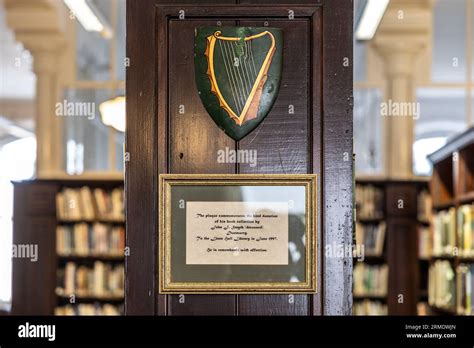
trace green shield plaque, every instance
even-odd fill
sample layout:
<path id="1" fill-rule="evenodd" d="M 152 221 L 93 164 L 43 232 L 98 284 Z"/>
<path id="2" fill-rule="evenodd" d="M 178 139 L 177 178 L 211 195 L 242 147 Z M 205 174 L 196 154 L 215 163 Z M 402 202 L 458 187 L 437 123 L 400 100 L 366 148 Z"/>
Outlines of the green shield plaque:
<path id="1" fill-rule="evenodd" d="M 195 29 L 195 74 L 197 89 L 203 104 L 209 114 L 218 126 L 227 134 L 235 140 L 240 140 L 257 127 L 269 113 L 277 97 L 281 78 L 283 37 L 281 29 L 264 27 L 200 27 Z"/>

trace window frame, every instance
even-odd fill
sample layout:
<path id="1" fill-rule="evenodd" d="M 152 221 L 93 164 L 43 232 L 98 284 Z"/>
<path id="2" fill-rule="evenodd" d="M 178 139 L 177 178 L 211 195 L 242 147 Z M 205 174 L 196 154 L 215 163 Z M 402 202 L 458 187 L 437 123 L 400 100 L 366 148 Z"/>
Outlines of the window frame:
<path id="1" fill-rule="evenodd" d="M 109 79 L 104 81 L 86 80 L 79 80 L 77 77 L 76 51 L 75 53 L 77 34 L 77 25 L 80 25 L 75 18 L 72 27 L 72 45 L 74 49 L 74 61 L 72 75 L 72 81 L 68 82 L 62 83 L 60 89 L 63 94 L 67 89 L 84 90 L 108 90 L 112 99 L 119 96 L 124 96 L 123 92 L 125 89 L 125 80 L 118 79 L 117 52 L 118 39 L 117 36 L 119 20 L 119 1 L 124 2 L 123 6 L 125 6 L 125 0 L 105 0 L 109 2 L 110 20 L 110 25 L 113 31 L 114 35 L 110 40 L 109 51 Z M 85 170 L 80 174 L 65 174 L 66 176 L 83 177 L 90 177 L 90 178 L 107 176 L 116 177 L 119 173 L 123 178 L 123 171 L 118 169 L 117 156 L 116 148 L 120 132 L 111 127 L 108 127 L 108 160 L 107 171 L 99 170 Z M 66 168 L 61 169 L 66 173 Z"/>

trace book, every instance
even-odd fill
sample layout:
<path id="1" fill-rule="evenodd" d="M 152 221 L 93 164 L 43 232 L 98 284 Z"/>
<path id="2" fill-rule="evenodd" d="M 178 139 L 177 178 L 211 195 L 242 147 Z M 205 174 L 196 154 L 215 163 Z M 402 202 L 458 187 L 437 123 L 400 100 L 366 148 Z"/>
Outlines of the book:
<path id="1" fill-rule="evenodd" d="M 95 261 L 92 267 L 84 265 L 79 265 L 71 261 L 66 263 L 64 271 L 58 272 L 58 286 L 56 291 L 59 296 L 68 297 L 72 295 L 79 297 L 91 297 L 104 298 L 111 297 L 118 298 L 123 297 L 124 291 L 124 264 L 112 264 L 107 262 Z"/>
<path id="2" fill-rule="evenodd" d="M 382 218 L 384 214 L 384 195 L 382 189 L 373 185 L 367 184 L 358 184 L 356 187 L 356 203 L 357 219 L 375 219 Z"/>
<path id="3" fill-rule="evenodd" d="M 353 315 L 386 315 L 388 314 L 388 310 L 387 305 L 379 301 L 374 301 L 366 299 L 362 301 L 356 301 L 353 305 Z"/>
<path id="4" fill-rule="evenodd" d="M 419 221 L 424 222 L 430 222 L 432 217 L 432 200 L 431 196 L 428 191 L 429 190 L 424 189 L 418 194 L 417 199 L 417 217 Z"/>
<path id="5" fill-rule="evenodd" d="M 388 291 L 388 267 L 386 264 L 380 265 L 368 265 L 363 263 L 359 263 L 355 265 L 353 273 L 354 281 L 354 287 L 353 292 L 355 296 L 386 296 Z"/>
<path id="6" fill-rule="evenodd" d="M 57 227 L 56 238 L 56 247 L 58 255 L 63 256 L 114 256 L 119 257 L 124 255 L 125 243 L 125 230 L 123 226 L 115 226 L 103 223 L 78 223 L 73 225 L 61 225 Z"/>
<path id="7" fill-rule="evenodd" d="M 56 199 L 57 215 L 59 220 L 68 221 L 77 221 L 81 220 L 88 221 L 98 220 L 117 221 L 124 221 L 124 209 L 123 188 L 115 188 L 110 191 L 100 188 L 95 188 L 92 192 L 91 188 L 85 186 L 80 188 L 64 188 L 57 194 Z"/>
<path id="8" fill-rule="evenodd" d="M 471 299 L 470 304 L 471 306 L 470 311 L 470 315 L 474 315 L 474 265 L 471 264 L 470 267 L 470 275 L 471 283 L 470 281 Z"/>
<path id="9" fill-rule="evenodd" d="M 100 315 L 109 316 L 117 316 L 123 314 L 124 310 L 122 305 L 114 305 L 106 303 L 104 304 L 100 304 L 96 303 L 92 304 L 82 304 L 72 305 L 59 306 L 55 308 L 55 315 L 62 316 L 68 316 L 83 315 L 81 316 L 93 315 L 102 316 Z"/>
<path id="10" fill-rule="evenodd" d="M 79 189 L 80 204 L 81 210 L 81 216 L 82 218 L 87 220 L 91 220 L 95 218 L 95 214 L 94 210 L 92 194 L 90 188 L 86 186 L 85 186 Z"/>
<path id="11" fill-rule="evenodd" d="M 456 246 L 456 212 L 455 208 L 451 208 L 448 210 L 440 211 L 433 216 L 434 221 L 433 232 L 433 256 L 450 256 L 454 257 L 457 249 Z"/>
<path id="12" fill-rule="evenodd" d="M 108 220 L 124 220 L 124 210 L 123 189 L 114 189 L 109 193 L 104 190 L 105 189 L 97 188 L 94 191 L 94 196 L 96 200 L 97 205 L 98 215 L 101 219 Z"/>
<path id="13" fill-rule="evenodd" d="M 461 315 L 474 315 L 473 308 L 474 298 L 472 290 L 473 284 L 474 269 L 474 265 L 461 264 L 456 268 L 457 283 L 457 313 Z"/>
<path id="14" fill-rule="evenodd" d="M 64 290 L 66 294 L 71 294 L 75 292 L 76 287 L 75 276 L 76 270 L 76 266 L 73 262 L 68 262 L 66 265 L 64 273 L 64 278 L 60 275 L 61 282 L 63 279 L 64 283 Z"/>
<path id="15" fill-rule="evenodd" d="M 385 221 L 377 224 L 366 224 L 356 223 L 356 242 L 358 246 L 363 246 L 364 248 L 365 255 L 370 256 L 382 256 L 384 247 L 386 230 L 386 226 Z"/>
<path id="16" fill-rule="evenodd" d="M 474 205 L 463 205 L 458 208 L 457 223 L 458 242 L 459 252 L 459 257 L 474 257 L 474 239 L 473 235 L 474 231 L 474 221 L 473 217 L 474 213 Z"/>
<path id="17" fill-rule="evenodd" d="M 418 228 L 418 252 L 419 258 L 424 260 L 429 259 L 432 255 L 432 248 L 433 250 L 432 241 L 432 234 L 430 228 L 426 226 L 421 226 L 419 227 Z"/>
<path id="18" fill-rule="evenodd" d="M 455 272 L 450 262 L 446 260 L 437 260 L 430 266 L 429 270 L 428 293 L 428 301 L 431 306 L 449 310 L 455 310 L 456 287 L 455 280 Z"/>

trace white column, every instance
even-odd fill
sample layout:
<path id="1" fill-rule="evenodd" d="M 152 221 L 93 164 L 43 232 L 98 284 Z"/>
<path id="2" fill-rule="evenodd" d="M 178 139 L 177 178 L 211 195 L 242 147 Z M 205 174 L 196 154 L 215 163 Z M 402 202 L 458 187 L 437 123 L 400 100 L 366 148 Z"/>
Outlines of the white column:
<path id="1" fill-rule="evenodd" d="M 17 37 L 32 54 L 34 61 L 33 69 L 37 77 L 36 84 L 36 123 L 37 157 L 36 163 L 37 169 L 37 177 L 41 178 L 54 177 L 60 175 L 62 171 L 62 148 L 63 150 L 61 135 L 62 119 L 55 114 L 56 104 L 59 99 L 58 77 L 59 69 L 59 58 L 63 44 L 62 39 L 56 35 L 50 34 L 41 35 L 31 34 L 26 35 L 18 35 Z"/>
<path id="2" fill-rule="evenodd" d="M 385 105 L 381 106 L 388 112 L 387 116 L 383 116 L 384 130 L 385 137 L 384 146 L 385 169 L 387 177 L 405 179 L 413 176 L 413 150 L 415 117 L 420 115 L 414 114 L 417 109 L 415 79 L 418 59 L 427 47 L 427 42 L 430 38 L 432 11 L 431 1 L 422 0 L 413 2 L 408 2 L 404 0 L 392 0 L 382 21 L 373 42 L 375 48 L 382 58 L 386 82 Z M 392 107 L 404 108 L 409 114 L 397 115 Z"/>
<path id="3" fill-rule="evenodd" d="M 38 178 L 55 177 L 63 174 L 62 163 L 62 118 L 55 115 L 55 106 L 59 98 L 59 82 L 60 60 L 59 58 L 63 51 L 66 41 L 64 35 L 66 12 L 61 2 L 46 0 L 5 0 L 7 24 L 15 33 L 16 40 L 22 43 L 26 49 L 31 52 L 34 62 L 33 69 L 37 77 L 36 90 L 36 126 L 37 158 L 36 162 Z"/>

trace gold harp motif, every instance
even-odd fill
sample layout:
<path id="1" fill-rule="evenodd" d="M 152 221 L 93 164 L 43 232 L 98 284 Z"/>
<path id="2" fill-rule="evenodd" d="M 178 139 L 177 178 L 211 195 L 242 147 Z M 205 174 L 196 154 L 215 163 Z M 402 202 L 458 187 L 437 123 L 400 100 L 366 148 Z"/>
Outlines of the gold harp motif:
<path id="1" fill-rule="evenodd" d="M 275 39 L 272 33 L 268 31 L 265 31 L 255 35 L 244 38 L 243 41 L 249 41 L 268 35 L 271 40 L 271 45 L 269 50 L 267 53 L 262 65 L 257 74 L 257 76 L 240 114 L 238 115 L 231 108 L 220 91 L 215 74 L 214 61 L 214 49 L 218 40 L 229 41 L 240 41 L 242 38 L 236 37 L 227 37 L 221 36 L 221 31 L 216 31 L 214 34 L 207 37 L 207 45 L 205 53 L 208 64 L 207 74 L 209 77 L 211 85 L 211 92 L 216 95 L 220 105 L 240 127 L 245 121 L 251 120 L 257 117 L 261 95 L 268 75 L 268 71 L 272 61 L 276 48 Z"/>

